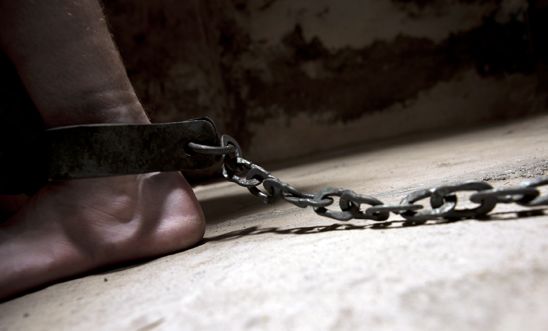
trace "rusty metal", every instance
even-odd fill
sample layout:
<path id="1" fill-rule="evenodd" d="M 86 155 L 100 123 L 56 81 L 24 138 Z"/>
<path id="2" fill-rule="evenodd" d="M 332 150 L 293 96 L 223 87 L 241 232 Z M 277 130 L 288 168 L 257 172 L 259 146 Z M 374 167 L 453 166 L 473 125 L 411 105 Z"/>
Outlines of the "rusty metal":
<path id="1" fill-rule="evenodd" d="M 369 219 L 375 221 L 384 221 L 388 219 L 391 213 L 399 215 L 405 219 L 408 225 L 422 224 L 430 220 L 452 220 L 476 218 L 483 218 L 495 208 L 498 203 L 516 203 L 530 207 L 542 205 L 548 205 L 548 196 L 541 196 L 536 187 L 548 185 L 548 177 L 522 183 L 518 188 L 494 189 L 489 183 L 481 181 L 472 181 L 423 189 L 412 192 L 402 199 L 399 205 L 386 205 L 378 199 L 367 195 L 361 195 L 348 189 L 338 188 L 326 188 L 316 193 L 310 193 L 302 192 L 274 176 L 263 168 L 242 157 L 242 152 L 236 141 L 225 134 L 221 140 L 221 146 L 215 146 L 216 151 L 227 150 L 223 157 L 223 176 L 228 180 L 248 189 L 251 193 L 267 203 L 283 200 L 302 208 L 311 207 L 318 215 L 331 218 L 340 221 L 347 221 L 353 219 Z M 457 193 L 475 191 L 469 198 L 471 202 L 480 205 L 473 208 L 457 208 L 458 202 Z M 417 202 L 425 199 L 429 199 L 429 206 Z M 200 154 L 200 150 L 209 151 L 209 148 L 202 148 L 193 150 Z M 363 210 L 361 205 L 369 205 Z M 333 208 L 338 200 L 338 207 Z"/>
<path id="2" fill-rule="evenodd" d="M 83 125 L 51 129 L 46 132 L 48 179 L 52 180 L 122 175 L 161 171 L 176 171 L 186 169 L 195 169 L 208 167 L 216 162 L 221 157 L 203 153 L 192 155 L 183 148 L 192 142 L 214 146 L 219 144 L 216 131 L 212 122 L 206 118 L 181 122 L 154 124 L 111 124 Z"/>
<path id="3" fill-rule="evenodd" d="M 184 148 L 190 143 L 212 146 L 218 146 L 220 142 L 216 129 L 212 121 L 206 118 L 186 121 L 156 124 L 93 124 L 56 128 L 45 131 L 29 145 L 25 152 L 31 157 L 9 160 L 25 169 L 33 169 L 24 176 L 17 176 L 9 181 L 0 179 L 0 194 L 9 194 L 28 193 L 44 185 L 49 181 L 71 179 L 122 175 L 161 171 L 175 171 L 206 168 L 220 163 L 222 157 L 217 153 L 208 153 L 202 150 L 198 154 Z M 5 158 L 0 152 L 0 162 Z M 231 151 L 224 149 L 222 155 Z"/>

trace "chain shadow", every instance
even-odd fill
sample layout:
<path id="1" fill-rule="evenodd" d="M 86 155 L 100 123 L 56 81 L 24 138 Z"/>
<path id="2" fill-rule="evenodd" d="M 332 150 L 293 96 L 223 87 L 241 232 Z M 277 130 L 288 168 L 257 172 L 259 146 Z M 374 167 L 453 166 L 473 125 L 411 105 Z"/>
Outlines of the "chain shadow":
<path id="1" fill-rule="evenodd" d="M 484 222 L 517 220 L 548 215 L 548 208 L 539 209 L 498 212 L 481 218 L 452 220 L 440 220 L 421 222 L 415 222 L 403 220 L 392 220 L 359 225 L 351 223 L 335 223 L 328 225 L 324 225 L 290 228 L 286 229 L 278 227 L 269 227 L 263 228 L 258 226 L 254 226 L 239 230 L 228 232 L 220 235 L 204 238 L 201 243 L 232 240 L 251 235 L 258 235 L 270 233 L 284 235 L 296 235 L 315 234 L 327 232 L 344 231 L 369 230 L 383 230 L 404 229 L 409 227 L 442 225 L 452 223 L 474 220 Z"/>
<path id="2" fill-rule="evenodd" d="M 269 208 L 278 204 L 282 204 L 285 202 L 281 201 L 267 205 L 263 203 L 260 199 L 250 194 L 247 189 L 241 187 L 241 191 L 235 194 L 218 196 L 206 199 L 200 201 L 208 225 L 218 224 L 234 218 L 253 213 Z M 323 187 L 321 182 L 314 185 L 303 185 L 299 186 L 299 190 L 306 192 L 314 192 Z"/>

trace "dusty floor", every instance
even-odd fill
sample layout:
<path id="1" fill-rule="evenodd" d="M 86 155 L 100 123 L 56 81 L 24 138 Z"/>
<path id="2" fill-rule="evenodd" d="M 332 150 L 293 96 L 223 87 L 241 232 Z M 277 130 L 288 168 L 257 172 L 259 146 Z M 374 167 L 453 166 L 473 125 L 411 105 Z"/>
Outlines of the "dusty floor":
<path id="1" fill-rule="evenodd" d="M 127 268 L 64 282 L 0 305 L 0 330 L 216 330 L 235 329 L 309 330 L 402 329 L 433 330 L 547 330 L 548 319 L 548 215 L 518 217 L 515 212 L 523 208 L 513 205 L 498 206 L 496 217 L 488 221 L 469 220 L 460 222 L 409 227 L 397 223 L 386 229 L 369 228 L 370 221 L 350 221 L 355 227 L 336 226 L 334 221 L 317 217 L 312 212 L 281 203 L 274 206 L 264 206 L 244 190 L 227 182 L 196 188 L 209 220 L 205 243 L 193 249 Z M 387 202 L 396 202 L 411 190 L 437 184 L 469 179 L 486 179 L 496 186 L 513 185 L 524 178 L 548 174 L 548 115 L 474 132 L 456 134 L 435 140 L 407 140 L 400 144 L 385 143 L 381 146 L 352 151 L 307 164 L 282 169 L 273 173 L 303 190 L 315 190 L 324 186 L 340 186 L 376 196 Z"/>

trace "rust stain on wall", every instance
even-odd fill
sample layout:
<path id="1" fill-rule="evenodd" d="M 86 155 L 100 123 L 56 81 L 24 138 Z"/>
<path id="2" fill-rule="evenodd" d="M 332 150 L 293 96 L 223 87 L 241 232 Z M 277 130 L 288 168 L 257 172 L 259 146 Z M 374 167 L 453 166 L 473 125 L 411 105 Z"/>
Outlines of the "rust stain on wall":
<path id="1" fill-rule="evenodd" d="M 498 23 L 491 17 L 486 17 L 482 25 L 475 29 L 451 36 L 440 43 L 424 38 L 409 37 L 403 34 L 390 41 L 381 40 L 361 49 L 348 48 L 329 50 L 323 46 L 322 41 L 315 37 L 308 41 L 304 38 L 302 28 L 298 25 L 283 38 L 282 43 L 288 51 L 268 61 L 269 81 L 262 79 L 265 73 L 248 71 L 246 84 L 250 90 L 247 101 L 250 108 L 270 109 L 281 110 L 289 114 L 300 112 L 318 113 L 326 112 L 332 115 L 331 120 L 349 121 L 359 117 L 366 113 L 378 111 L 415 98 L 421 91 L 429 89 L 441 82 L 451 80 L 457 73 L 474 68 L 482 76 L 504 79 L 504 74 L 520 73 L 531 74 L 534 68 L 533 58 L 529 45 L 527 24 L 514 19 L 506 23 Z M 262 114 L 268 116 L 268 110 Z"/>
<path id="2" fill-rule="evenodd" d="M 289 25 L 281 19 L 278 28 L 287 32 L 278 39 L 254 39 L 250 21 L 260 13 L 266 13 L 275 9 L 284 0 L 267 0 L 259 3 L 243 0 L 178 1 L 174 0 L 148 1 L 113 0 L 105 3 L 108 16 L 131 78 L 142 101 L 155 121 L 167 121 L 207 115 L 215 118 L 221 130 L 234 135 L 246 149 L 254 143 L 255 130 L 268 120 L 282 114 L 288 118 L 304 114 L 310 117 L 311 125 L 320 120 L 344 123 L 387 109 L 395 105 L 412 102 L 418 95 L 442 83 L 458 79 L 459 74 L 473 70 L 486 79 L 505 81 L 508 75 L 519 74 L 534 76 L 540 72 L 543 44 L 534 41 L 544 36 L 532 28 L 541 23 L 537 1 L 513 1 L 520 5 L 513 7 L 503 0 L 459 0 L 453 1 L 431 0 L 382 0 L 394 7 L 394 15 L 403 12 L 419 25 L 440 10 L 447 14 L 455 4 L 467 5 L 482 18 L 473 27 L 467 26 L 440 39 L 407 34 L 404 28 L 391 39 L 374 38 L 374 31 L 364 31 L 373 42 L 357 47 L 353 45 L 333 47 L 319 34 L 297 21 L 307 11 L 337 29 L 337 22 L 328 21 L 335 11 L 336 2 L 323 1 L 309 10 L 310 3 L 302 0 L 302 12 L 292 13 L 297 23 Z M 253 25 L 253 29 L 268 29 L 260 25 Z M 361 8 L 367 10 L 367 0 Z M 475 5 L 486 5 L 477 10 Z M 280 134 L 293 134 L 289 131 Z"/>

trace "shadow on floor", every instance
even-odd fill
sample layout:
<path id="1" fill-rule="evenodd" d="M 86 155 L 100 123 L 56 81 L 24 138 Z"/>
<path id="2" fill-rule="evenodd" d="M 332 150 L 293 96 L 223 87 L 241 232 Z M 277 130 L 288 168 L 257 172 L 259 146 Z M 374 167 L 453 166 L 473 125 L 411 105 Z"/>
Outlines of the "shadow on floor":
<path id="1" fill-rule="evenodd" d="M 505 221 L 516 220 L 547 215 L 548 207 L 541 209 L 512 211 L 493 213 L 481 219 L 445 220 L 441 220 L 422 222 L 416 222 L 401 220 L 385 221 L 358 225 L 350 223 L 336 223 L 329 225 L 314 226 L 290 228 L 268 227 L 263 228 L 256 226 L 230 232 L 215 236 L 204 238 L 202 243 L 211 242 L 232 240 L 251 235 L 258 235 L 270 233 L 285 235 L 294 235 L 313 234 L 337 231 L 360 230 L 381 230 L 402 229 L 410 227 L 440 225 L 468 220 L 485 221 Z"/>
<path id="2" fill-rule="evenodd" d="M 207 199 L 201 200 L 200 203 L 204 212 L 207 224 L 210 225 L 217 224 L 232 219 L 255 213 L 270 208 L 279 204 L 285 204 L 281 201 L 267 205 L 263 203 L 261 199 L 254 196 L 246 189 L 242 187 L 240 191 L 237 194 L 225 195 Z M 299 186 L 298 189 L 303 192 L 315 192 L 326 186 L 321 183 L 316 183 L 315 185 Z"/>

